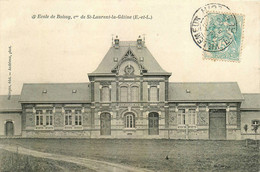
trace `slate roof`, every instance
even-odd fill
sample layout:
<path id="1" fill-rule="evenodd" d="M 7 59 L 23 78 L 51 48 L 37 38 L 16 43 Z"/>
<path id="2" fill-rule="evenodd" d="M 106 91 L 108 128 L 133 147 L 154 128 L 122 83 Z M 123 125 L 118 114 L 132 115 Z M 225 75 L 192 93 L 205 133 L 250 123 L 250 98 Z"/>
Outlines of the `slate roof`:
<path id="1" fill-rule="evenodd" d="M 36 83 L 34 84 L 24 84 L 22 89 L 20 102 L 23 103 L 29 102 L 40 103 L 85 103 L 90 102 L 90 88 L 89 83 Z M 76 93 L 73 93 L 73 90 L 76 90 Z M 48 91 L 46 92 L 48 93 L 44 93 L 44 90 Z"/>
<path id="2" fill-rule="evenodd" d="M 246 93 L 248 94 L 243 94 L 244 100 L 241 105 L 241 109 L 248 110 L 248 109 L 253 110 L 260 110 L 260 93 Z"/>
<path id="3" fill-rule="evenodd" d="M 0 95 L 0 112 L 7 112 L 11 111 L 9 112 L 16 111 L 22 111 L 22 108 L 20 102 L 19 104 L 20 95 L 11 95 L 10 100 L 8 99 L 8 95 Z"/>
<path id="4" fill-rule="evenodd" d="M 135 41 L 120 41 L 119 46 L 119 48 L 115 48 L 114 46 L 111 47 L 99 65 L 95 71 L 89 74 L 90 75 L 107 74 L 111 74 L 111 71 L 124 56 L 127 52 L 130 49 L 137 59 L 139 59 L 143 56 L 144 60 L 142 63 L 146 70 L 147 68 L 147 74 L 166 74 L 170 75 L 172 73 L 169 73 L 162 69 L 162 68 L 150 52 L 144 44 L 142 48 L 137 48 L 137 42 Z M 114 58 L 118 58 L 118 62 L 114 62 Z"/>
<path id="5" fill-rule="evenodd" d="M 240 102 L 244 99 L 239 88 L 238 84 L 235 82 L 189 82 L 183 83 L 169 83 L 169 102 Z"/>

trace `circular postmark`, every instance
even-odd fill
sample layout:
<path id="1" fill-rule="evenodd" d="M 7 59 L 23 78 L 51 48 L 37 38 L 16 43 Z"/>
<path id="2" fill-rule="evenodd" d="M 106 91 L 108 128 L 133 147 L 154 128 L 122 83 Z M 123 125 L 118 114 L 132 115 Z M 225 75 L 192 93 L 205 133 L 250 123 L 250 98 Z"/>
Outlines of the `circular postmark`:
<path id="1" fill-rule="evenodd" d="M 236 31 L 236 25 L 237 25 L 235 16 L 231 14 L 227 13 L 229 12 L 229 8 L 227 6 L 220 4 L 214 3 L 210 3 L 196 10 L 192 18 L 190 25 L 190 30 L 192 37 L 194 41 L 197 45 L 198 46 L 205 51 L 213 52 L 220 51 L 224 50 L 226 48 L 232 43 L 233 39 L 233 35 Z"/>

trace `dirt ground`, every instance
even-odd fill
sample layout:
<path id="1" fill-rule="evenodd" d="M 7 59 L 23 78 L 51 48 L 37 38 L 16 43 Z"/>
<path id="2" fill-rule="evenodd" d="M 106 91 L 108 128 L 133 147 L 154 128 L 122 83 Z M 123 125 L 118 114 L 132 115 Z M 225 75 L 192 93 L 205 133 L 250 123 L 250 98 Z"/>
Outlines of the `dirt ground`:
<path id="1" fill-rule="evenodd" d="M 119 139 L 40 139 L 1 139 L 0 143 L 5 144 L 18 145 L 23 147 L 45 152 L 53 153 L 86 158 L 128 165 L 141 168 L 145 168 L 156 171 L 259 171 L 260 167 L 260 156 L 259 149 L 255 147 L 254 141 L 249 142 L 249 146 L 245 148 L 245 141 L 203 141 L 169 140 L 141 140 Z M 164 158 L 168 155 L 168 159 Z"/>

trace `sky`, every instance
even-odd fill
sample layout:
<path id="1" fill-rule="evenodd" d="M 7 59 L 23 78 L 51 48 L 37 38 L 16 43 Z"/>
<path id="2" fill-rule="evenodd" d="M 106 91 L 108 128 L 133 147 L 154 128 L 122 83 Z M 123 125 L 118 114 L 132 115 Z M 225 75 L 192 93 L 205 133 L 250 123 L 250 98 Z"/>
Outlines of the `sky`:
<path id="1" fill-rule="evenodd" d="M 214 1 L 228 6 L 231 12 L 245 15 L 244 35 L 242 45 L 241 61 L 239 63 L 219 61 L 203 60 L 203 50 L 195 44 L 190 33 L 190 25 L 191 19 L 196 10 L 212 1 L 148 1 L 144 0 L 136 1 L 123 1 L 119 0 L 105 1 L 60 1 L 56 0 L 50 1 L 41 0 L 37 1 L 27 0 L 21 2 L 10 0 L 0 0 L 0 95 L 8 94 L 11 86 L 11 94 L 20 94 L 23 83 L 64 83 L 89 82 L 87 74 L 94 71 L 111 46 L 112 36 L 118 35 L 121 41 L 135 41 L 139 35 L 145 35 L 146 45 L 163 69 L 171 73 L 170 82 L 238 82 L 242 93 L 260 93 L 260 3 L 256 1 Z M 127 20 L 123 19 L 79 19 L 83 15 L 126 15 L 130 16 L 137 15 L 149 15 L 152 19 Z M 73 19 L 50 18 L 51 15 L 80 16 Z M 49 18 L 37 18 L 33 19 L 33 15 L 39 16 L 49 15 Z M 10 58 L 9 46 L 13 56 Z M 11 75 L 8 69 L 11 64 Z M 8 84 L 8 78 L 12 79 Z"/>

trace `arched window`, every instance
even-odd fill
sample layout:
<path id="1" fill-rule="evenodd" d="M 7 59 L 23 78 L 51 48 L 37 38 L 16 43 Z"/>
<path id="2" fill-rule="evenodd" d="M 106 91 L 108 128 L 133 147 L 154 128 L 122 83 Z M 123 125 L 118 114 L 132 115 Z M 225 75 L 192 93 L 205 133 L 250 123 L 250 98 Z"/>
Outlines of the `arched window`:
<path id="1" fill-rule="evenodd" d="M 134 103 L 135 102 L 139 101 L 139 91 L 138 86 L 132 86 L 131 89 L 131 99 Z"/>
<path id="2" fill-rule="evenodd" d="M 135 128 L 135 118 L 134 114 L 130 113 L 127 113 L 125 116 L 125 128 Z"/>
<path id="3" fill-rule="evenodd" d="M 159 93 L 158 95 L 158 90 L 157 86 L 151 86 L 150 89 L 150 101 L 154 102 L 152 101 L 158 101 Z"/>
<path id="4" fill-rule="evenodd" d="M 110 101 L 110 90 L 108 86 L 103 86 L 101 90 L 101 101 L 106 102 Z"/>
<path id="5" fill-rule="evenodd" d="M 128 88 L 125 86 L 121 86 L 120 89 L 120 101 L 125 102 L 129 101 L 128 100 Z"/>

